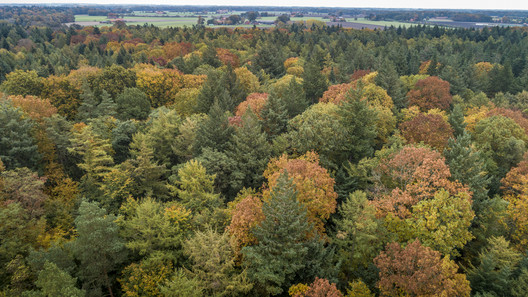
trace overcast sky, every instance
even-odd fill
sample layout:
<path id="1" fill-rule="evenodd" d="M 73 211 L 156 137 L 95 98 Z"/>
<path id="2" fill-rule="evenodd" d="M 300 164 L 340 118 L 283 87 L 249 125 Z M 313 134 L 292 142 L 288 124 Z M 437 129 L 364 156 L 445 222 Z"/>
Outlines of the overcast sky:
<path id="1" fill-rule="evenodd" d="M 144 5 L 155 4 L 182 5 L 242 5 L 247 6 L 251 5 L 258 6 L 302 6 L 325 7 L 360 7 L 393 8 L 444 8 L 459 9 L 463 8 L 480 9 L 519 9 L 528 10 L 528 1 L 524 0 L 440 0 L 401 0 L 397 1 L 383 0 L 335 0 L 331 1 L 319 0 L 197 0 L 153 0 L 149 1 L 141 0 L 116 0 L 112 1 L 96 0 L 51 0 L 47 1 L 39 0 L 0 0 L 0 4 L 15 3 L 79 3 L 118 4 L 140 4 Z"/>

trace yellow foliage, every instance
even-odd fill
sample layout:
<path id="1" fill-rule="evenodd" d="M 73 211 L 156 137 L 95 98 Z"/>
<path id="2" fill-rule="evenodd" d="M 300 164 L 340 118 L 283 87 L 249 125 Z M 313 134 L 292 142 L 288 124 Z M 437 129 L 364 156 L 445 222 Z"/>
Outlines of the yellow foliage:
<path id="1" fill-rule="evenodd" d="M 308 285 L 302 283 L 298 283 L 300 284 L 293 285 L 289 288 L 288 293 L 291 296 L 301 296 L 307 292 L 310 288 Z"/>

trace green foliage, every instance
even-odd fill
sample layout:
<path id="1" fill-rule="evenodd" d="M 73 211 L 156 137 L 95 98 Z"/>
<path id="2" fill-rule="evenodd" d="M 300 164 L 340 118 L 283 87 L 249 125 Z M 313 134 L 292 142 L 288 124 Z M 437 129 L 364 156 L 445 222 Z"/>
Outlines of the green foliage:
<path id="1" fill-rule="evenodd" d="M 484 119 L 478 122 L 473 135 L 476 146 L 483 152 L 484 156 L 490 159 L 486 164 L 486 168 L 492 177 L 490 188 L 491 195 L 497 193 L 500 183 L 500 179 L 504 177 L 508 171 L 520 161 L 526 150 L 526 141 L 528 141 L 528 137 L 523 129 L 511 119 L 503 116 L 493 116 Z"/>
<path id="2" fill-rule="evenodd" d="M 78 277 L 83 281 L 83 289 L 95 292 L 100 292 L 101 288 L 105 287 L 109 294 L 112 295 L 112 282 L 111 278 L 114 272 L 118 269 L 119 265 L 125 261 L 126 257 L 125 242 L 119 235 L 118 231 L 118 227 L 115 222 L 115 216 L 107 214 L 105 210 L 99 207 L 96 202 L 88 202 L 84 199 L 79 208 L 79 215 L 75 220 L 75 224 L 78 235 L 73 244 L 73 249 L 74 255 L 80 264 Z"/>
<path id="3" fill-rule="evenodd" d="M 240 271 L 235 266 L 235 254 L 230 242 L 230 236 L 227 232 L 220 234 L 210 228 L 203 232 L 199 231 L 192 237 L 185 242 L 184 247 L 185 254 L 192 260 L 192 263 L 190 275 L 201 283 L 204 290 L 204 294 L 210 296 L 234 296 L 246 293 L 252 288 L 252 284 L 247 280 L 246 271 Z"/>
<path id="4" fill-rule="evenodd" d="M 6 102 L 0 102 L 0 157 L 6 169 L 13 169 L 19 167 L 27 167 L 36 171 L 39 168 L 40 156 L 35 138 L 33 136 L 34 123 L 19 110 L 13 107 Z"/>
<path id="5" fill-rule="evenodd" d="M 463 109 L 461 105 L 458 104 L 454 106 L 452 111 L 449 116 L 449 123 L 453 129 L 454 131 L 454 136 L 457 137 L 461 136 L 464 132 L 465 128 L 468 125 L 464 122 L 464 118 Z"/>
<path id="6" fill-rule="evenodd" d="M 277 95 L 273 90 L 268 97 L 268 99 L 260 114 L 261 114 L 263 131 L 268 135 L 268 139 L 273 139 L 281 134 L 286 131 L 286 127 L 288 119 L 288 111 L 286 106 L 283 101 Z"/>
<path id="7" fill-rule="evenodd" d="M 115 101 L 117 105 L 117 117 L 122 120 L 126 120 L 133 119 L 142 120 L 146 119 L 150 111 L 150 103 L 147 98 L 146 94 L 140 90 L 136 88 L 125 88 L 123 92 L 117 96 Z"/>
<path id="8" fill-rule="evenodd" d="M 142 200 L 129 199 L 123 205 L 121 209 L 122 216 L 119 217 L 118 224 L 120 226 L 122 235 L 126 240 L 125 246 L 137 254 L 146 257 L 165 258 L 176 262 L 180 260 L 181 252 L 181 246 L 183 239 L 188 235 L 190 224 L 190 212 L 182 207 L 173 203 L 167 204 L 153 200 L 154 199 L 148 197 Z"/>
<path id="9" fill-rule="evenodd" d="M 360 86 L 355 90 L 350 90 L 340 108 L 338 112 L 340 116 L 344 137 L 345 135 L 346 151 L 348 160 L 356 162 L 365 157 L 368 157 L 372 155 L 374 151 L 374 145 L 377 134 L 376 129 L 376 124 L 377 112 L 369 107 L 366 101 L 361 99 L 363 96 L 363 88 Z"/>
<path id="10" fill-rule="evenodd" d="M 266 138 L 266 134 L 262 132 L 262 128 L 255 115 L 251 112 L 246 112 L 242 119 L 241 127 L 236 129 L 229 144 L 226 154 L 236 165 L 236 169 L 232 172 L 230 180 L 230 186 L 233 192 L 239 192 L 242 188 L 247 187 L 257 188 L 261 186 L 264 180 L 263 173 L 268 163 L 271 153 L 271 147 Z"/>
<path id="11" fill-rule="evenodd" d="M 508 241 L 502 237 L 492 237 L 488 239 L 488 244 L 479 254 L 477 267 L 471 266 L 468 272 L 468 278 L 471 283 L 471 286 L 474 292 L 487 293 L 493 293 L 497 296 L 511 296 L 510 291 L 514 283 L 513 274 L 521 258 L 520 253 L 511 248 Z"/>
<path id="12" fill-rule="evenodd" d="M 255 246 L 243 247 L 244 263 L 249 277 L 255 284 L 257 292 L 262 295 L 275 295 L 280 294 L 289 288 L 299 277 L 301 273 L 307 266 L 309 258 L 316 262 L 320 261 L 314 253 L 310 251 L 310 246 L 318 242 L 308 238 L 313 228 L 308 221 L 308 215 L 305 208 L 297 201 L 296 192 L 286 173 L 280 176 L 271 194 L 271 198 L 263 204 L 264 221 L 254 229 L 253 233 L 258 242 Z M 303 273 L 302 277 L 307 278 L 310 276 Z"/>
<path id="13" fill-rule="evenodd" d="M 303 85 L 304 91 L 306 95 L 306 99 L 313 104 L 319 99 L 328 88 L 328 84 L 327 80 L 321 72 L 318 66 L 312 62 L 308 62 L 304 67 L 303 77 Z"/>
<path id="14" fill-rule="evenodd" d="M 54 263 L 46 262 L 44 265 L 44 269 L 38 274 L 38 278 L 35 284 L 41 289 L 38 291 L 25 292 L 23 296 L 32 297 L 84 297 L 86 291 L 76 288 L 76 278 L 73 278 L 66 272 L 57 267 Z"/>
<path id="15" fill-rule="evenodd" d="M 233 127 L 229 124 L 227 112 L 223 111 L 219 104 L 215 101 L 208 115 L 208 118 L 201 123 L 197 131 L 194 145 L 195 155 L 199 155 L 205 147 L 218 150 L 222 152 L 225 151 L 234 131 Z"/>
<path id="16" fill-rule="evenodd" d="M 160 286 L 163 296 L 170 297 L 200 297 L 204 296 L 204 294 L 201 282 L 195 278 L 188 277 L 184 271 L 179 269 L 174 272 L 174 274 L 171 279 L 164 284 L 165 285 Z"/>
<path id="17" fill-rule="evenodd" d="M 335 220 L 336 231 L 335 242 L 338 247 L 339 258 L 343 262 L 342 267 L 342 271 L 345 279 L 350 280 L 354 279 L 358 272 L 365 269 L 379 253 L 382 249 L 385 241 L 386 232 L 383 228 L 382 223 L 375 217 L 375 208 L 368 203 L 367 196 L 363 191 L 357 191 L 348 195 L 350 196 L 340 205 L 338 213 L 340 218 Z"/>
<path id="18" fill-rule="evenodd" d="M 6 75 L 6 79 L 0 87 L 1 90 L 11 95 L 33 95 L 37 96 L 40 95 L 43 87 L 43 83 L 42 78 L 39 77 L 36 71 L 32 70 L 30 71 L 16 70 Z"/>

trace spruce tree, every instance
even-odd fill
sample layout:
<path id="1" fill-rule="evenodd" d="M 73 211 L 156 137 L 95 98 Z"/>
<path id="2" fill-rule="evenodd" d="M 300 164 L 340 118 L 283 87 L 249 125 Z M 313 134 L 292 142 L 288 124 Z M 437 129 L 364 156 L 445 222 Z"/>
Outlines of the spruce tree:
<path id="1" fill-rule="evenodd" d="M 347 143 L 346 151 L 349 161 L 356 162 L 365 157 L 369 157 L 373 154 L 375 141 L 377 136 L 376 125 L 377 112 L 369 107 L 366 100 L 360 100 L 363 96 L 363 88 L 360 84 L 355 91 L 351 89 L 347 94 L 346 98 L 340 107 L 339 111 L 340 119 L 345 131 L 342 131 L 347 139 L 346 143 Z"/>
<path id="2" fill-rule="evenodd" d="M 266 103 L 264 107 L 261 112 L 262 121 L 262 125 L 264 132 L 268 135 L 268 139 L 271 140 L 278 136 L 286 131 L 287 124 L 288 120 L 288 112 L 284 103 L 275 93 L 273 90 L 269 95 Z"/>
<path id="3" fill-rule="evenodd" d="M 262 128 L 255 115 L 248 109 L 242 120 L 242 126 L 237 129 L 228 145 L 228 149 L 225 154 L 236 163 L 236 170 L 232 172 L 230 184 L 234 191 L 238 192 L 244 187 L 258 188 L 262 185 L 263 179 L 262 175 L 270 158 L 271 152 L 271 147 L 267 141 L 266 134 L 262 132 Z"/>
<path id="4" fill-rule="evenodd" d="M 458 137 L 464 134 L 465 128 L 467 125 L 464 118 L 463 109 L 459 104 L 458 104 L 454 106 L 452 111 L 448 119 L 449 123 L 452 127 L 454 131 L 454 137 Z"/>
<path id="5" fill-rule="evenodd" d="M 91 202 L 83 201 L 79 208 L 79 215 L 75 220 L 75 224 L 78 236 L 73 244 L 73 249 L 75 257 L 80 263 L 79 276 L 83 283 L 83 288 L 102 295 L 101 290 L 102 286 L 107 290 L 109 295 L 113 297 L 113 281 L 111 277 L 117 270 L 119 266 L 126 258 L 126 252 L 124 242 L 119 236 L 118 227 L 115 222 L 116 218 L 114 215 L 108 215 L 105 209 L 100 208 L 96 202 Z"/>
<path id="6" fill-rule="evenodd" d="M 286 109 L 288 113 L 288 117 L 292 118 L 301 113 L 308 107 L 308 102 L 306 98 L 302 84 L 297 83 L 296 77 L 293 77 L 290 82 L 288 87 L 285 91 L 281 98 L 284 103 Z"/>
<path id="7" fill-rule="evenodd" d="M 229 125 L 228 115 L 219 105 L 218 101 L 215 101 L 208 115 L 208 118 L 201 123 L 196 136 L 194 147 L 196 156 L 200 154 L 204 148 L 208 147 L 223 152 L 227 148 L 227 144 L 231 138 L 233 131 L 233 127 Z"/>
<path id="8" fill-rule="evenodd" d="M 261 224 L 252 231 L 258 242 L 257 245 L 246 247 L 241 250 L 244 256 L 244 263 L 247 267 L 248 275 L 254 282 L 257 290 L 261 296 L 277 295 L 282 293 L 293 284 L 296 274 L 307 266 L 305 261 L 309 251 L 309 246 L 307 238 L 308 234 L 312 233 L 313 226 L 308 221 L 307 209 L 297 201 L 297 194 L 291 180 L 288 177 L 287 173 L 283 173 L 279 179 L 271 194 L 271 198 L 265 202 L 262 209 L 265 219 Z"/>

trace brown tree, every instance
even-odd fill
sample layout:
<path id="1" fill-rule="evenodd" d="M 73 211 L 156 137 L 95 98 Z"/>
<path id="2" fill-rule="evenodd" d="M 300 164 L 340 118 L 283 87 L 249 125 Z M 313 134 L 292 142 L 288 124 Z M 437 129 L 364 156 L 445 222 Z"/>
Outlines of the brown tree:
<path id="1" fill-rule="evenodd" d="M 440 253 L 428 247 L 422 246 L 419 240 L 415 240 L 404 248 L 397 243 L 392 243 L 388 244 L 385 251 L 381 252 L 379 256 L 374 259 L 374 263 L 378 267 L 380 279 L 378 285 L 382 296 L 470 296 L 470 287 L 465 275 L 457 273 L 458 267 L 454 262 L 447 257 L 442 259 Z"/>
<path id="2" fill-rule="evenodd" d="M 446 110 L 448 109 L 452 101 L 452 97 L 450 93 L 450 83 L 435 76 L 430 76 L 417 82 L 412 90 L 407 93 L 407 97 L 409 105 L 417 105 L 422 111 L 426 111 L 435 108 Z"/>
<path id="3" fill-rule="evenodd" d="M 440 152 L 444 150 L 448 143 L 448 139 L 453 137 L 453 129 L 445 119 L 440 114 L 420 114 L 415 117 L 401 124 L 400 129 L 404 138 L 410 143 L 418 143 L 422 142 L 436 149 Z"/>

